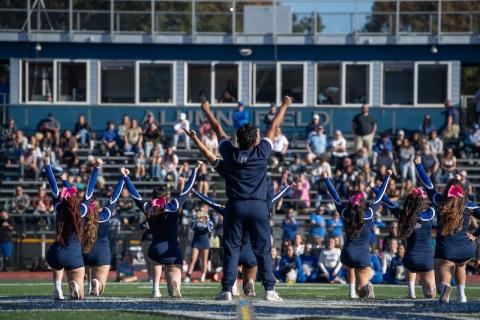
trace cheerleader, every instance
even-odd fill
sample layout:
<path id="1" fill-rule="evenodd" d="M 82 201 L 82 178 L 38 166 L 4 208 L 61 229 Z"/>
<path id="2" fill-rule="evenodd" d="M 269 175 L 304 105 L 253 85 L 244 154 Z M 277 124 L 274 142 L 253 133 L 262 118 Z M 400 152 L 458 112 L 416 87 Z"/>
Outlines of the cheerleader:
<path id="1" fill-rule="evenodd" d="M 442 193 L 437 192 L 432 183 L 421 162 L 421 158 L 417 156 L 415 159 L 416 168 L 420 179 L 427 191 L 427 195 L 436 209 L 438 217 L 438 225 L 434 258 L 437 291 L 440 296 L 440 302 L 444 303 L 448 303 L 452 289 L 450 284 L 454 272 L 455 273 L 457 286 L 457 302 L 462 303 L 466 303 L 467 299 L 465 295 L 466 271 L 466 265 L 474 255 L 475 250 L 475 246 L 473 242 L 480 233 L 480 228 L 474 235 L 467 233 L 467 230 L 471 215 L 480 218 L 480 208 L 474 204 L 466 200 L 461 184 L 460 180 L 456 178 L 449 179 Z"/>
<path id="2" fill-rule="evenodd" d="M 181 277 L 182 255 L 177 237 L 178 221 L 178 212 L 187 198 L 188 194 L 193 186 L 196 178 L 198 168 L 203 163 L 199 162 L 197 166 L 193 171 L 184 188 L 178 197 L 173 199 L 167 203 L 163 187 L 157 187 L 153 189 L 151 201 L 143 201 L 141 196 L 134 186 L 129 177 L 129 170 L 124 168 L 122 170 L 127 188 L 137 206 L 145 215 L 153 236 L 153 240 L 148 251 L 148 257 L 154 262 L 153 271 L 154 275 L 152 295 L 154 299 L 162 296 L 159 289 L 160 278 L 162 271 L 162 267 L 165 266 L 165 275 L 169 295 L 173 298 L 181 298 L 181 287 L 180 289 Z"/>
<path id="3" fill-rule="evenodd" d="M 90 202 L 97 179 L 99 169 L 103 163 L 101 159 L 97 159 L 82 203 L 79 198 L 75 187 L 68 187 L 65 179 L 62 191 L 58 189 L 57 183 L 50 165 L 50 158 L 45 156 L 44 161 L 45 172 L 52 192 L 53 202 L 56 214 L 56 238 L 54 243 L 50 247 L 47 252 L 46 257 L 47 262 L 52 269 L 54 284 L 54 298 L 57 300 L 64 300 L 64 298 L 61 286 L 63 275 L 65 269 L 69 286 L 70 294 L 71 299 L 82 299 L 84 295 L 83 283 L 85 272 L 81 243 L 83 234 L 82 229 L 82 218 L 87 214 L 89 202 Z"/>
<path id="4" fill-rule="evenodd" d="M 348 277 L 350 298 L 356 298 L 355 291 L 360 298 L 375 298 L 372 284 L 369 281 L 371 274 L 371 255 L 369 245 L 369 235 L 372 223 L 372 219 L 380 204 L 382 198 L 386 190 L 390 176 L 392 172 L 387 169 L 387 174 L 384 178 L 379 192 L 371 205 L 367 205 L 363 191 L 349 197 L 347 206 L 343 205 L 335 188 L 327 173 L 323 171 L 322 175 L 328 191 L 334 202 L 337 210 L 341 215 L 345 227 L 346 239 L 341 254 L 341 262 L 346 268 L 348 273 Z"/>
<path id="5" fill-rule="evenodd" d="M 435 285 L 435 277 L 433 263 L 432 228 L 436 212 L 433 207 L 425 208 L 425 200 L 427 196 L 421 188 L 413 188 L 404 200 L 402 209 L 387 196 L 385 194 L 382 199 L 383 204 L 389 209 L 398 221 L 398 230 L 400 239 L 406 239 L 407 243 L 406 253 L 403 259 L 403 263 L 408 272 L 408 290 L 407 297 L 411 299 L 416 299 L 415 290 L 416 274 L 419 273 L 420 279 L 422 286 L 424 297 L 428 299 L 434 298 L 436 290 Z M 376 193 L 379 191 L 377 187 L 372 187 L 372 191 Z"/>
<path id="6" fill-rule="evenodd" d="M 213 223 L 210 219 L 208 213 L 208 207 L 203 209 L 197 213 L 196 217 L 193 217 L 192 222 L 190 227 L 194 232 L 192 243 L 192 255 L 190 264 L 184 282 L 189 283 L 196 263 L 199 257 L 200 258 L 202 270 L 200 282 L 205 282 L 206 273 L 207 273 L 209 251 L 210 247 L 209 241 L 211 232 L 213 231 Z"/>
<path id="7" fill-rule="evenodd" d="M 121 194 L 124 184 L 124 177 L 121 176 L 106 206 L 101 206 L 98 200 L 91 201 L 88 207 L 88 213 L 84 219 L 83 240 L 83 258 L 89 283 L 89 294 L 93 296 L 101 296 L 105 288 L 110 268 L 111 256 L 109 242 L 109 221 L 114 213 L 116 204 Z"/>

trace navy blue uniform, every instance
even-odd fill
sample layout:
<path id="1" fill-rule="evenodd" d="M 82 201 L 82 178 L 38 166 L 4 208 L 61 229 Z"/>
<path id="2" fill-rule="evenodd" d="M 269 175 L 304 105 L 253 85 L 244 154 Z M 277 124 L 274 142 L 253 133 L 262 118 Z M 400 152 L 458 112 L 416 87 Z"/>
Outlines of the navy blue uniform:
<path id="1" fill-rule="evenodd" d="M 191 224 L 191 229 L 195 232 L 192 241 L 192 248 L 203 249 L 209 249 L 210 247 L 209 241 L 210 237 L 210 233 L 212 232 L 213 228 L 213 223 L 208 219 L 206 223 L 202 222 L 195 218 L 194 218 Z"/>
<path id="2" fill-rule="evenodd" d="M 342 264 L 352 268 L 363 268 L 371 266 L 371 257 L 369 243 L 369 236 L 374 214 L 377 210 L 388 185 L 389 178 L 387 175 L 383 180 L 379 193 L 375 197 L 374 201 L 366 210 L 364 216 L 364 224 L 359 234 L 355 236 L 346 235 L 346 240 L 341 253 L 341 260 Z M 350 213 L 348 207 L 343 205 L 337 192 L 331 180 L 326 178 L 325 182 L 329 193 L 335 204 L 337 211 L 341 214 L 343 221 Z"/>
<path id="3" fill-rule="evenodd" d="M 160 217 L 150 218 L 148 213 L 152 207 L 151 201 L 143 201 L 141 196 L 135 188 L 129 177 L 125 177 L 125 182 L 128 189 L 137 206 L 143 213 L 147 215 L 147 221 L 152 234 L 152 240 L 148 252 L 148 257 L 159 264 L 170 265 L 178 265 L 183 263 L 182 255 L 177 237 L 178 221 L 178 211 L 183 205 L 195 181 L 198 169 L 194 169 L 190 177 L 180 195 L 169 202 L 165 205 L 164 212 Z M 159 219 L 166 219 L 160 223 Z"/>
<path id="4" fill-rule="evenodd" d="M 242 238 L 240 253 L 239 261 L 239 265 L 249 268 L 257 266 L 256 258 L 252 248 L 249 233 L 244 230 Z M 218 213 L 225 216 L 226 212 L 225 208 L 221 205 L 217 203 L 212 199 L 205 195 L 192 189 L 193 194 L 197 197 L 204 203 L 208 205 Z M 282 198 L 289 189 L 290 187 L 286 185 L 281 191 L 274 195 L 273 192 L 273 188 L 269 191 L 268 198 L 272 200 L 270 201 L 267 200 L 272 206 Z"/>
<path id="5" fill-rule="evenodd" d="M 411 272 L 425 272 L 433 270 L 433 258 L 432 231 L 433 221 L 436 214 L 434 207 L 430 207 L 426 210 L 421 212 L 418 219 L 415 227 L 411 235 L 407 239 L 407 243 L 406 252 L 403 261 L 404 266 Z M 400 219 L 402 211 L 397 204 L 392 202 L 388 196 L 384 195 L 382 201 L 390 210 L 396 219 Z M 378 188 L 374 188 L 373 192 L 377 192 Z"/>
<path id="6" fill-rule="evenodd" d="M 63 245 L 56 241 L 50 246 L 46 254 L 46 258 L 47 262 L 52 269 L 59 270 L 63 269 L 70 270 L 80 268 L 84 266 L 81 244 L 76 234 L 72 234 L 65 240 Z M 60 191 L 50 165 L 45 165 L 45 170 L 52 193 L 52 197 L 57 217 L 57 233 L 59 232 L 58 227 L 59 216 L 58 206 L 62 200 L 60 196 Z M 80 206 L 80 211 L 82 218 L 88 213 L 88 205 L 91 199 L 98 175 L 98 168 L 94 167 L 93 171 L 86 190 L 84 200 Z M 64 186 L 67 187 L 69 186 L 68 182 L 64 181 Z"/>
<path id="7" fill-rule="evenodd" d="M 475 251 L 475 244 L 467 238 L 467 232 L 471 214 L 474 215 L 477 219 L 480 218 L 480 208 L 471 202 L 467 201 L 464 209 L 462 228 L 451 235 L 441 235 L 440 231 L 437 231 L 435 252 L 434 257 L 435 258 L 447 260 L 457 263 L 462 263 L 471 259 L 474 255 Z M 429 198 L 435 207 L 440 206 L 443 201 L 443 195 L 436 191 L 431 181 L 422 164 L 418 164 L 416 167 L 420 180 L 425 187 Z M 440 216 L 441 212 L 436 213 Z"/>
<path id="8" fill-rule="evenodd" d="M 123 175 L 119 180 L 114 190 L 108 203 L 99 214 L 99 224 L 97 229 L 96 240 L 89 253 L 83 255 L 85 265 L 93 267 L 104 265 L 110 265 L 111 261 L 111 255 L 109 243 L 109 223 L 108 223 L 114 212 L 115 206 L 121 194 L 124 184 Z"/>

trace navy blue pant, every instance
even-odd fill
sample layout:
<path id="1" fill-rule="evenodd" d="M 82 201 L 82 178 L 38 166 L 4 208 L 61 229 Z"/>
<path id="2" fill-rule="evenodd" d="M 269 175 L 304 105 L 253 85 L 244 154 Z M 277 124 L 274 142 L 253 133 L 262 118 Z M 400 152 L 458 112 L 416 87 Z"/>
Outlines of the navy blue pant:
<path id="1" fill-rule="evenodd" d="M 237 201 L 229 201 L 226 208 L 227 213 L 224 218 L 224 236 L 223 243 L 224 249 L 223 266 L 222 291 L 230 292 L 237 277 L 237 268 L 239 260 L 241 248 L 243 231 L 244 229 L 248 231 L 253 249 L 258 265 L 260 279 L 262 279 L 265 290 L 273 290 L 275 282 L 272 265 L 270 231 L 269 213 L 266 201 L 258 200 L 241 200 Z"/>

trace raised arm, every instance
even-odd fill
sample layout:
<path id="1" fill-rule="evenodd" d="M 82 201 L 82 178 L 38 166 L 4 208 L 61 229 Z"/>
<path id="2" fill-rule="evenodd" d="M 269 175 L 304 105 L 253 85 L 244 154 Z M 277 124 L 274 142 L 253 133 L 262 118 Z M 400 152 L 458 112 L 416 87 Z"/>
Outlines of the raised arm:
<path id="1" fill-rule="evenodd" d="M 86 192 L 85 193 L 85 201 L 90 201 L 93 195 L 93 194 L 96 184 L 100 168 L 101 168 L 103 164 L 103 160 L 99 158 L 96 158 L 95 165 L 93 169 L 88 183 Z"/>
<path id="2" fill-rule="evenodd" d="M 330 196 L 334 202 L 336 207 L 337 211 L 341 214 L 345 207 L 342 203 L 338 193 L 335 188 L 333 184 L 331 179 L 327 177 L 329 176 L 327 174 L 324 170 L 321 174 L 327 188 L 327 190 Z"/>
<path id="3" fill-rule="evenodd" d="M 192 173 L 186 183 L 183 189 L 178 197 L 173 199 L 168 203 L 166 204 L 165 209 L 166 212 L 178 212 L 178 210 L 182 207 L 186 200 L 188 196 L 188 194 L 192 189 L 196 179 L 198 170 L 203 163 L 204 162 L 198 161 L 196 166 L 192 171 Z"/>
<path id="4" fill-rule="evenodd" d="M 149 202 L 143 201 L 143 200 L 141 196 L 136 189 L 131 180 L 129 176 L 129 170 L 123 167 L 120 169 L 126 186 L 130 194 L 136 205 L 141 212 L 146 213 L 146 204 Z"/>
<path id="5" fill-rule="evenodd" d="M 52 196 L 54 203 L 58 202 L 59 200 L 60 192 L 54 175 L 52 169 L 50 165 L 50 158 L 45 156 L 44 161 L 44 165 L 45 171 L 50 188 L 51 188 Z"/>
<path id="6" fill-rule="evenodd" d="M 283 122 L 287 108 L 292 104 L 292 101 L 290 97 L 286 96 L 282 99 L 282 103 L 273 120 L 271 124 L 271 125 L 266 132 L 265 137 L 269 139 L 269 140 L 273 140 L 276 131 L 278 127 L 280 127 Z"/>
<path id="7" fill-rule="evenodd" d="M 293 182 L 292 186 L 288 185 L 286 186 L 280 191 L 273 196 L 272 201 L 272 205 L 276 204 L 277 202 L 281 200 L 287 191 L 290 190 L 293 185 L 295 185 Z"/>
<path id="8" fill-rule="evenodd" d="M 123 174 L 119 179 L 116 185 L 107 205 L 105 206 L 100 214 L 99 218 L 99 222 L 101 223 L 109 221 L 114 212 L 115 207 L 117 202 L 118 201 L 125 183 L 125 180 Z"/>
<path id="9" fill-rule="evenodd" d="M 385 193 L 381 200 L 384 205 L 390 210 L 397 220 L 398 218 L 399 220 L 401 210 L 397 203 L 394 203 Z M 381 190 L 377 187 L 371 187 L 373 193 L 378 194 L 380 191 Z"/>
<path id="10" fill-rule="evenodd" d="M 228 137 L 218 120 L 216 119 L 211 110 L 209 102 L 207 100 L 203 100 L 201 104 L 201 108 L 205 115 L 212 128 L 220 140 L 224 140 L 228 139 Z"/>
<path id="11" fill-rule="evenodd" d="M 71 186 L 70 182 L 68 180 L 68 176 L 66 172 L 63 172 L 61 175 L 62 185 L 67 188 L 70 188 Z"/>
<path id="12" fill-rule="evenodd" d="M 379 192 L 375 194 L 375 197 L 373 202 L 370 206 L 369 208 L 371 209 L 373 215 L 378 209 L 381 203 L 382 199 L 385 194 L 386 190 L 388 186 L 389 180 L 392 173 L 392 171 L 391 170 L 387 170 L 386 174 L 383 179 L 382 184 L 379 189 Z"/>
<path id="13" fill-rule="evenodd" d="M 191 139 L 200 151 L 210 164 L 210 165 L 215 166 L 218 160 L 218 157 L 206 147 L 200 139 L 199 139 L 194 130 L 189 130 L 185 128 L 183 128 L 183 130 L 187 136 Z"/>
<path id="14" fill-rule="evenodd" d="M 417 155 L 414 160 L 415 161 L 416 169 L 418 175 L 421 182 L 426 189 L 427 194 L 430 200 L 435 206 L 439 206 L 443 199 L 442 198 L 442 194 L 436 191 L 422 163 L 421 162 L 421 158 Z"/>
<path id="15" fill-rule="evenodd" d="M 201 201 L 207 205 L 218 213 L 222 215 L 226 214 L 225 213 L 225 208 L 214 200 L 210 198 L 204 194 L 199 192 L 194 189 L 192 189 L 192 193 Z"/>

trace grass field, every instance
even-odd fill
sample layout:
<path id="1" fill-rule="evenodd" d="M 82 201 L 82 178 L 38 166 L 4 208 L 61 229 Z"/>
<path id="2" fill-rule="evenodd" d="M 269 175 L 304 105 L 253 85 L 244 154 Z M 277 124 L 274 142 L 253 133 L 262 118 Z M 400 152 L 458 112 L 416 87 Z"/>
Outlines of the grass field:
<path id="1" fill-rule="evenodd" d="M 395 286 L 381 285 L 375 286 L 376 300 L 362 301 L 346 299 L 347 286 L 343 285 L 323 285 L 319 284 L 297 285 L 278 285 L 277 290 L 285 300 L 284 302 L 270 303 L 262 301 L 263 291 L 258 285 L 257 290 L 259 297 L 248 301 L 253 313 L 240 313 L 239 300 L 235 302 L 212 301 L 212 297 L 219 291 L 219 284 L 213 283 L 182 285 L 183 300 L 173 300 L 165 297 L 157 300 L 150 299 L 151 288 L 149 283 L 135 283 L 129 284 L 109 283 L 103 298 L 87 298 L 82 301 L 70 301 L 56 302 L 51 299 L 52 286 L 51 282 L 32 282 L 9 281 L 0 283 L 0 319 L 32 319 L 36 320 L 51 319 L 73 319 L 77 320 L 108 319 L 132 320 L 137 319 L 245 319 L 254 315 L 257 319 L 346 319 L 386 318 L 395 319 L 480 319 L 480 286 L 468 286 L 466 292 L 469 302 L 465 304 L 455 304 L 456 293 L 454 289 L 451 304 L 441 306 L 437 301 L 421 299 L 413 300 L 405 299 L 406 290 L 405 286 Z M 417 297 L 422 298 L 421 288 L 417 286 Z M 167 296 L 165 286 L 161 286 L 162 295 Z M 63 292 L 68 292 L 67 286 Z"/>

